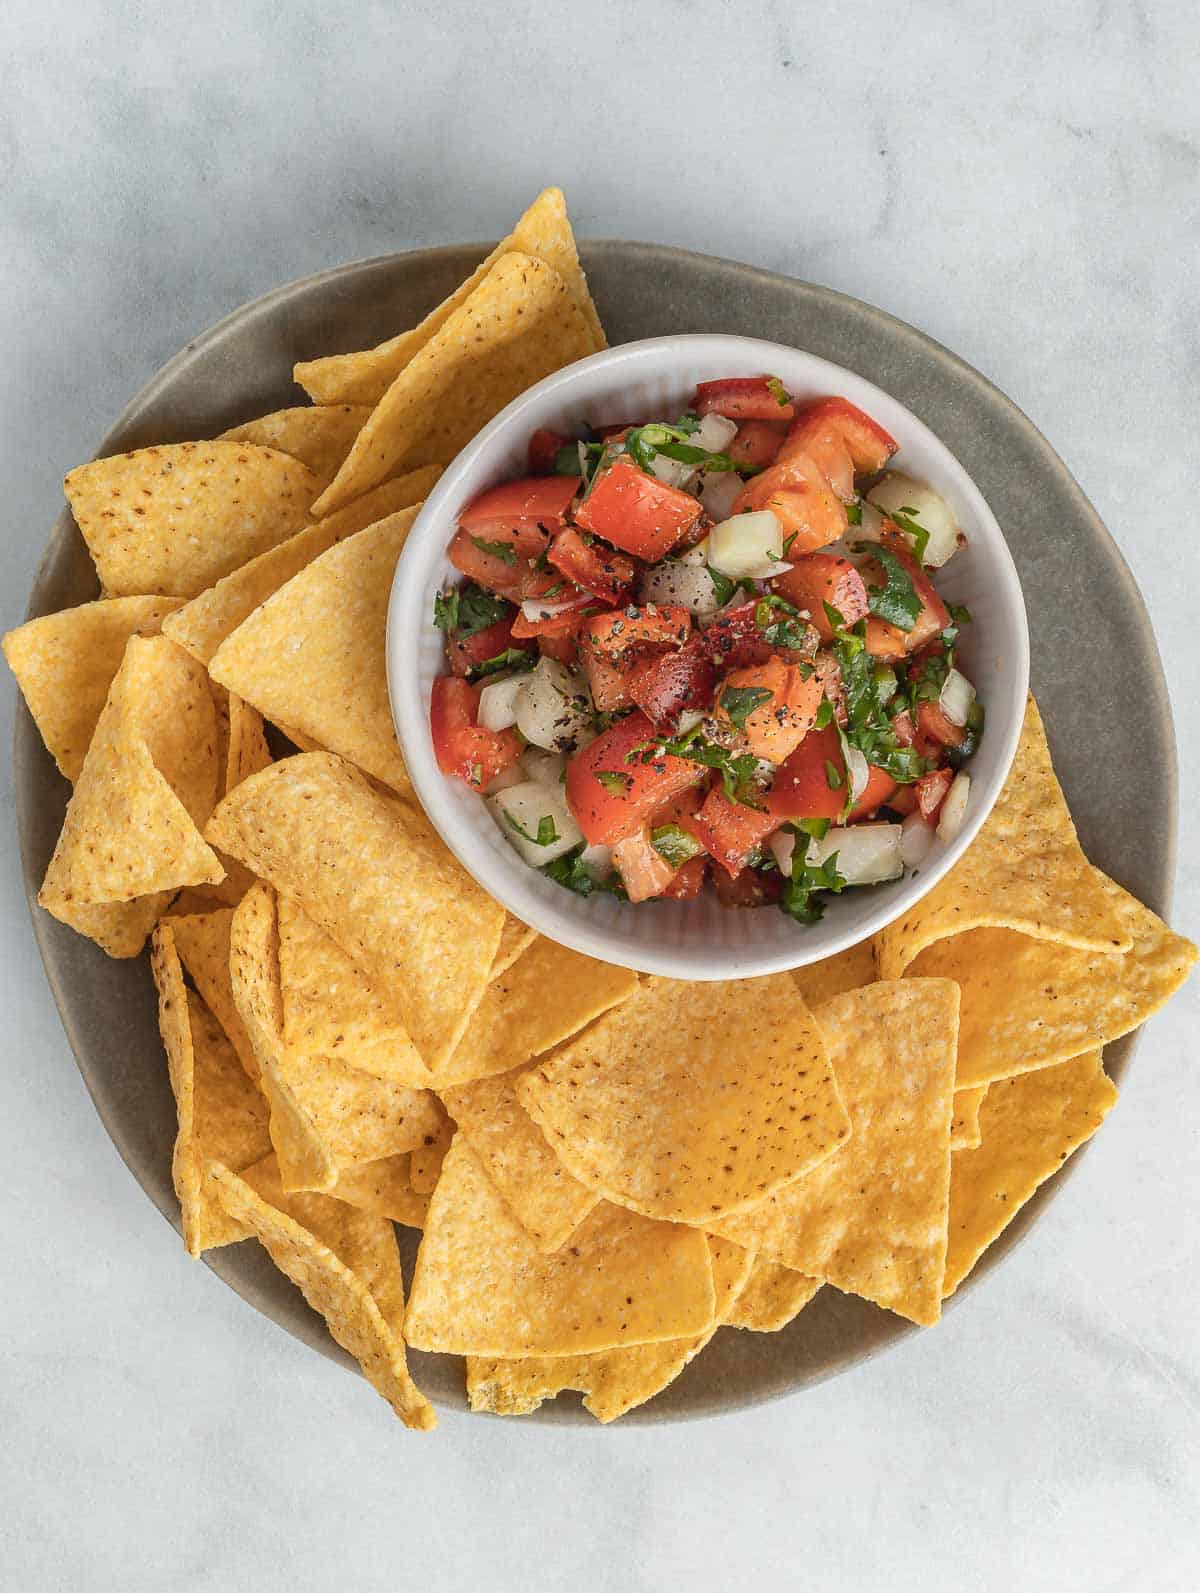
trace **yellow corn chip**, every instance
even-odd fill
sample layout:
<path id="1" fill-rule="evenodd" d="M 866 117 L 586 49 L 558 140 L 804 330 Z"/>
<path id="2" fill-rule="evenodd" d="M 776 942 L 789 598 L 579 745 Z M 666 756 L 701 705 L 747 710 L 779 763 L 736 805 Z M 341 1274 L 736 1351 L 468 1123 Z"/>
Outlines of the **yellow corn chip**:
<path id="1" fill-rule="evenodd" d="M 792 975 L 805 1001 L 814 1008 L 840 995 L 874 982 L 877 977 L 875 966 L 874 941 L 870 938 L 844 951 L 792 971 Z"/>
<path id="2" fill-rule="evenodd" d="M 256 1054 L 235 1004 L 230 971 L 230 942 L 233 908 L 213 908 L 209 903 L 203 912 L 183 915 L 173 912 L 169 919 L 175 947 L 190 977 L 227 1036 L 246 1074 L 257 1081 L 259 1071 Z"/>
<path id="3" fill-rule="evenodd" d="M 267 719 L 293 728 L 403 793 L 410 787 L 396 738 L 387 686 L 385 644 L 388 602 L 395 565 L 418 509 L 411 507 L 365 529 L 323 553 L 258 608 L 220 647 L 208 665 L 213 678 L 254 704 Z"/>
<path id="4" fill-rule="evenodd" d="M 1099 871 L 1094 869 L 1096 884 L 1133 949 L 1125 954 L 1085 951 L 999 929 L 972 930 L 928 947 L 910 967 L 910 974 L 954 978 L 963 989 L 958 1082 L 963 1089 L 1054 1064 L 1110 1042 L 1132 1030 L 1160 1009 L 1184 980 L 1196 958 L 1196 947 Z"/>
<path id="5" fill-rule="evenodd" d="M 714 1237 L 709 1242 L 717 1310 L 713 1323 L 703 1334 L 659 1343 L 641 1345 L 588 1355 L 500 1360 L 467 1359 L 467 1389 L 472 1410 L 506 1414 L 527 1414 L 565 1389 L 585 1392 L 584 1407 L 604 1424 L 655 1396 L 674 1380 L 710 1340 L 717 1327 L 726 1320 L 745 1286 L 753 1265 L 752 1253 Z"/>
<path id="6" fill-rule="evenodd" d="M 178 1129 L 173 1158 L 173 1181 L 181 1207 L 185 1245 L 191 1255 L 247 1237 L 244 1229 L 229 1217 L 203 1178 L 206 1164 L 214 1158 L 241 1170 L 270 1153 L 266 1104 L 254 1085 L 248 1080 L 219 1024 L 198 995 L 186 989 L 170 923 L 162 922 L 154 933 L 151 962 L 158 995 L 160 1029 L 167 1054 L 170 1079 L 177 1106 Z"/>
<path id="7" fill-rule="evenodd" d="M 1042 719 L 1031 696 L 1015 758 L 1003 790 L 979 834 L 958 864 L 904 916 L 885 928 L 875 939 L 880 978 L 898 978 L 925 948 L 947 937 L 986 927 L 1007 929 L 1060 944 L 1101 951 L 1129 950 L 1128 933 L 1082 852 L 1066 802 L 1054 773 Z"/>
<path id="8" fill-rule="evenodd" d="M 756 1258 L 748 1280 L 726 1316 L 727 1325 L 763 1333 L 780 1331 L 803 1310 L 822 1286 L 821 1282 L 768 1259 Z"/>
<path id="9" fill-rule="evenodd" d="M 516 961 L 532 944 L 537 937 L 536 932 L 511 915 L 506 913 L 500 941 L 491 972 L 491 977 L 495 978 L 508 971 Z"/>
<path id="10" fill-rule="evenodd" d="M 601 1198 L 573 1177 L 550 1148 L 544 1136 L 522 1108 L 516 1096 L 516 1081 L 527 1069 L 522 1068 L 443 1091 L 445 1105 L 511 1212 L 540 1251 L 551 1252 L 560 1248 Z"/>
<path id="11" fill-rule="evenodd" d="M 333 1338 L 358 1361 L 366 1377 L 408 1427 L 430 1431 L 437 1425 L 433 1409 L 409 1377 L 401 1329 L 404 1310 L 403 1284 L 393 1228 L 386 1219 L 323 1196 L 284 1194 L 269 1160 L 251 1169 L 245 1179 L 214 1163 L 208 1175 L 226 1212 L 256 1235 L 278 1268 L 300 1288 L 310 1306 L 324 1316 Z"/>
<path id="12" fill-rule="evenodd" d="M 376 790 L 351 766 L 330 754 L 312 753 L 289 758 L 242 783 L 219 806 L 207 829 L 211 840 L 284 892 L 294 895 L 306 911 L 400 1007 L 411 1037 L 429 1068 L 440 1068 L 456 1045 L 484 991 L 505 916 L 449 854 L 422 813 Z"/>
<path id="13" fill-rule="evenodd" d="M 575 1233 L 570 1244 L 551 1255 L 541 1254 L 509 1212 L 461 1135 L 451 1147 L 431 1203 L 415 1269 L 405 1327 L 407 1342 L 415 1348 L 484 1356 L 569 1355 L 702 1333 L 713 1324 L 715 1301 L 708 1249 L 699 1230 L 655 1222 L 606 1203 L 599 1205 Z"/>
<path id="14" fill-rule="evenodd" d="M 429 1195 L 418 1193 L 412 1188 L 409 1153 L 402 1153 L 341 1170 L 332 1195 L 345 1203 L 411 1227 L 423 1228 L 429 1205 Z"/>
<path id="15" fill-rule="evenodd" d="M 211 696 L 201 667 L 165 638 L 134 636 L 127 643 L 124 661 L 114 680 L 67 810 L 64 826 L 39 894 L 39 903 L 63 922 L 95 940 L 113 957 L 135 957 L 175 890 L 184 885 L 221 881 L 225 870 L 200 833 L 216 796 L 215 724 Z"/>
<path id="16" fill-rule="evenodd" d="M 603 1013 L 632 997 L 638 990 L 638 976 L 630 970 L 600 962 L 541 937 L 502 974 L 492 978 L 453 1055 L 438 1073 L 437 1089 L 509 1071 L 567 1039 Z"/>
<path id="17" fill-rule="evenodd" d="M 165 617 L 179 607 L 180 599 L 156 597 L 131 597 L 91 602 L 28 622 L 3 636 L 3 651 L 40 733 L 63 775 L 72 782 L 78 779 L 92 736 L 131 635 L 149 636 L 158 633 Z"/>
<path id="18" fill-rule="evenodd" d="M 440 1177 L 445 1156 L 454 1137 L 455 1127 L 443 1111 L 435 1130 L 426 1135 L 422 1144 L 413 1148 L 410 1159 L 410 1176 L 413 1189 L 419 1194 L 428 1195 L 434 1190 Z"/>
<path id="19" fill-rule="evenodd" d="M 956 1090 L 954 1095 L 951 1137 L 951 1149 L 955 1150 L 976 1147 L 980 1142 L 979 1112 L 988 1087 L 984 1086 Z"/>
<path id="20" fill-rule="evenodd" d="M 191 598 L 248 560 L 290 537 L 310 520 L 309 510 L 321 484 L 303 464 L 283 453 L 245 443 L 218 441 L 157 446 L 80 465 L 66 477 L 65 490 L 73 513 L 91 553 L 107 596 L 114 597 L 151 593 Z"/>
<path id="21" fill-rule="evenodd" d="M 219 787 L 220 796 L 224 796 L 244 779 L 268 766 L 272 759 L 266 740 L 262 716 L 241 698 L 212 683 L 218 726 L 218 766 L 223 772 Z M 218 850 L 217 854 L 225 871 L 225 880 L 205 888 L 212 903 L 234 907 L 254 882 L 253 874 L 236 860 Z M 177 903 L 172 906 L 173 915 L 179 911 Z"/>
<path id="22" fill-rule="evenodd" d="M 337 543 L 400 510 L 418 505 L 428 494 L 441 472 L 439 467 L 429 466 L 389 481 L 249 561 L 185 604 L 171 619 L 164 632 L 207 666 L 223 642 L 264 602 L 314 560 Z"/>
<path id="23" fill-rule="evenodd" d="M 950 1165 L 950 1129 L 956 1053 L 959 990 L 948 979 L 878 983 L 836 998 L 817 1011 L 853 1126 L 853 1134 L 835 1155 L 749 1212 L 715 1220 L 713 1229 L 794 1269 L 871 1300 L 923 1325 L 938 1321 L 945 1259 Z"/>
<path id="24" fill-rule="evenodd" d="M 701 1222 L 761 1200 L 828 1156 L 850 1134 L 849 1124 L 824 1038 L 787 974 L 751 980 L 705 983 L 655 980 L 643 985 L 631 999 L 516 1083 L 518 1098 L 574 1177 L 609 1199 L 663 1220 Z M 514 975 L 537 953 L 530 952 L 515 966 Z"/>
<path id="25" fill-rule="evenodd" d="M 417 326 L 372 349 L 297 363 L 293 379 L 320 404 L 346 403 L 377 404 L 404 367 L 422 349 L 487 276 L 489 271 L 504 254 L 515 251 L 539 258 L 558 273 L 583 314 L 591 333 L 593 352 L 607 346 L 579 261 L 561 189 L 545 189 L 519 220 L 510 235 L 501 242 L 464 283 Z"/>
<path id="26" fill-rule="evenodd" d="M 322 484 L 332 479 L 348 453 L 356 435 L 370 415 L 370 407 L 365 405 L 336 404 L 288 408 L 264 415 L 220 434 L 221 439 L 254 444 L 289 455 L 304 464 Z"/>
<path id="27" fill-rule="evenodd" d="M 595 351 L 594 338 L 586 320 L 557 271 L 528 255 L 514 252 L 500 257 L 479 285 L 396 377 L 375 408 L 330 487 L 317 499 L 316 514 L 327 514 L 401 470 L 428 463 L 447 464 L 476 433 L 510 401 L 549 374 Z"/>
<path id="28" fill-rule="evenodd" d="M 945 1295 L 951 1295 L 987 1249 L 1045 1180 L 1056 1173 L 1071 1153 L 1092 1136 L 1117 1099 L 1117 1090 L 1102 1069 L 1100 1052 L 1094 1050 L 1070 1060 L 991 1085 L 980 1113 L 981 1142 L 978 1148 L 957 1152 L 952 1159 L 948 1248 L 944 1286 Z"/>

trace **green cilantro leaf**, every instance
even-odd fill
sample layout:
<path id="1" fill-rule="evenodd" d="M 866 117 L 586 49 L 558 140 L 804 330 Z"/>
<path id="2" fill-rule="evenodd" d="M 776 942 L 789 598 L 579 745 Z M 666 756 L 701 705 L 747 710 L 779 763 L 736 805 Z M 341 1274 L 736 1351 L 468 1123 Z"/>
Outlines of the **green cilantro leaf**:
<path id="1" fill-rule="evenodd" d="M 924 556 L 931 533 L 920 524 L 916 517 L 919 511 L 911 506 L 903 506 L 895 511 L 885 511 L 886 517 L 913 539 L 913 550 L 918 563 L 924 564 Z"/>
<path id="2" fill-rule="evenodd" d="M 811 865 L 806 861 L 807 847 L 797 843 L 793 851 L 790 876 L 785 877 L 783 893 L 780 902 L 781 910 L 800 923 L 810 925 L 819 922 L 823 914 L 823 902 L 814 898 L 817 891 L 829 891 L 838 895 L 846 886 L 846 882 L 836 869 L 838 853 L 833 853 L 822 865 Z"/>
<path id="3" fill-rule="evenodd" d="M 506 565 L 515 566 L 516 556 L 513 544 L 506 542 L 489 540 L 481 537 L 470 536 L 470 541 L 480 550 L 502 560 Z"/>
<path id="4" fill-rule="evenodd" d="M 533 844 L 544 847 L 554 844 L 559 838 L 553 817 L 549 815 L 543 815 L 539 820 L 536 834 L 531 835 L 507 809 L 504 813 L 505 821 L 514 831 Z"/>
<path id="5" fill-rule="evenodd" d="M 862 508 L 861 501 L 857 500 L 852 503 L 846 505 L 846 513 L 848 525 L 857 526 L 861 525 L 862 519 Z"/>
<path id="6" fill-rule="evenodd" d="M 827 759 L 823 761 L 826 783 L 830 790 L 840 790 L 844 783 L 844 775 L 831 760 Z"/>
<path id="7" fill-rule="evenodd" d="M 820 730 L 828 727 L 833 718 L 833 706 L 828 698 L 823 698 L 817 709 L 814 721 L 815 728 Z"/>
<path id="8" fill-rule="evenodd" d="M 460 599 L 459 588 L 452 588 L 447 591 L 434 593 L 434 623 L 437 628 L 448 632 L 457 629 Z"/>
<path id="9" fill-rule="evenodd" d="M 853 552 L 870 552 L 883 568 L 887 584 L 883 587 L 868 587 L 870 612 L 903 631 L 911 630 L 921 612 L 923 605 L 914 588 L 911 577 L 896 553 L 885 545 L 860 542 L 853 545 Z"/>
<path id="10" fill-rule="evenodd" d="M 632 776 L 619 771 L 605 770 L 597 770 L 595 777 L 605 791 L 614 795 L 624 795 L 632 786 Z"/>
<path id="11" fill-rule="evenodd" d="M 519 648 L 508 648 L 498 654 L 472 666 L 469 672 L 469 679 L 479 679 L 507 669 L 522 671 L 531 670 L 537 662 L 536 655 Z"/>
<path id="12" fill-rule="evenodd" d="M 540 871 L 546 877 L 585 898 L 595 893 L 609 893 L 622 900 L 627 899 L 625 889 L 615 874 L 604 880 L 596 880 L 583 863 L 581 855 L 582 848 L 578 848 L 546 864 Z"/>
<path id="13" fill-rule="evenodd" d="M 774 693 L 766 687 L 727 687 L 720 693 L 719 702 L 730 720 L 738 729 L 744 731 L 750 714 L 773 698 Z"/>

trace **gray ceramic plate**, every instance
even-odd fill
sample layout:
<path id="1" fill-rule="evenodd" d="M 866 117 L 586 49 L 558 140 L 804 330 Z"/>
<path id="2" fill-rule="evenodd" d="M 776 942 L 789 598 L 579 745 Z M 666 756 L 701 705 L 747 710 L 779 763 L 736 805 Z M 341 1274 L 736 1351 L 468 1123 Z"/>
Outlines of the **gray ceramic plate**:
<path id="1" fill-rule="evenodd" d="M 1173 882 L 1176 803 L 1175 746 L 1164 679 L 1146 609 L 1121 556 L 1077 484 L 1029 420 L 981 376 L 924 335 L 869 306 L 821 288 L 733 263 L 647 244 L 607 241 L 584 246 L 582 257 L 612 343 L 672 332 L 725 331 L 790 343 L 857 371 L 900 398 L 948 444 L 980 486 L 1008 538 L 1025 588 L 1033 657 L 1032 683 L 1047 721 L 1057 764 L 1089 856 L 1150 906 L 1165 914 Z M 415 252 L 348 265 L 278 290 L 239 311 L 183 349 L 132 402 L 102 445 L 101 454 L 210 435 L 299 398 L 290 380 L 294 360 L 371 345 L 415 322 L 465 278 L 485 250 L 479 245 Z M 16 724 L 15 763 L 20 836 L 36 934 L 71 1047 L 101 1118 L 131 1171 L 170 1222 L 179 1227 L 170 1171 L 175 1118 L 146 963 L 115 962 L 32 905 L 59 830 L 68 793 L 23 709 Z M 798 1390 L 848 1368 L 915 1331 L 897 1318 L 828 1288 L 780 1335 L 723 1332 L 671 1389 L 626 1421 L 678 1419 L 726 1411 Z M 299 1295 L 254 1244 L 211 1251 L 207 1264 L 248 1301 L 319 1352 L 350 1365 Z M 73 522 L 65 513 L 55 530 L 31 597 L 31 618 L 96 596 L 95 573 Z M 419 1383 L 442 1405 L 464 1407 L 461 1365 L 457 1358 L 412 1356 Z M 982 1300 L 988 1271 L 1028 1232 L 1050 1190 L 1031 1201 L 952 1303 Z M 591 1422 L 569 1395 L 543 1410 L 540 1420 Z M 1119 1078 L 1132 1048 L 1129 1039 L 1109 1049 L 1109 1068 Z M 1158 778 L 1131 791 L 1124 771 L 1152 767 Z M 1142 845 L 1123 848 L 1120 838 L 1136 825 Z"/>

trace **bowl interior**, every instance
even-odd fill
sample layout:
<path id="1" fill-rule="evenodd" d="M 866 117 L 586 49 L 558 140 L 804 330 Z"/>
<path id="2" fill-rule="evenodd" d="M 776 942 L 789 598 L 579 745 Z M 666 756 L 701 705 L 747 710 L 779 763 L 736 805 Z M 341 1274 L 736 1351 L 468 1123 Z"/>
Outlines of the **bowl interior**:
<path id="1" fill-rule="evenodd" d="M 547 379 L 506 408 L 447 470 L 412 529 L 396 573 L 389 624 L 389 677 L 398 735 L 419 797 L 450 848 L 493 897 L 541 932 L 582 952 L 648 972 L 701 980 L 762 974 L 811 962 L 854 944 L 903 912 L 947 870 L 970 842 L 1003 784 L 1015 748 L 1028 682 L 1028 640 L 1020 584 L 1002 534 L 980 491 L 948 448 L 900 402 L 854 373 L 802 351 L 753 339 L 715 335 L 649 339 L 599 354 Z M 820 925 L 799 926 L 777 911 L 729 912 L 708 891 L 697 902 L 626 904 L 606 895 L 580 899 L 526 865 L 511 848 L 478 795 L 436 769 L 428 728 L 432 681 L 445 670 L 441 634 L 431 622 L 434 595 L 446 582 L 461 579 L 446 556 L 458 513 L 480 490 L 524 472 L 528 435 L 542 425 L 569 434 L 633 419 L 672 418 L 687 408 L 698 381 L 765 370 L 774 372 L 800 400 L 831 394 L 845 396 L 879 420 L 901 444 L 894 465 L 939 489 L 957 515 L 968 541 L 937 579 L 943 596 L 970 609 L 972 621 L 963 634 L 962 663 L 987 709 L 987 729 L 970 769 L 972 783 L 967 822 L 953 844 L 938 842 L 922 867 L 902 880 L 832 898 Z"/>

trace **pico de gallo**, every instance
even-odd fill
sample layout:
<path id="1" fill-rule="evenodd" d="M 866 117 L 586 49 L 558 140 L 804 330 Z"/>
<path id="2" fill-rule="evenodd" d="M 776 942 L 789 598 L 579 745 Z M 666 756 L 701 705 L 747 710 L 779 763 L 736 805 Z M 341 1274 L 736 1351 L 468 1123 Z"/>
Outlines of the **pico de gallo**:
<path id="1" fill-rule="evenodd" d="M 818 921 L 828 894 L 899 878 L 962 826 L 970 791 L 966 765 L 983 733 L 983 707 L 956 661 L 958 637 L 970 614 L 940 597 L 933 576 L 965 542 L 949 504 L 930 487 L 888 467 L 898 445 L 869 415 L 839 396 L 800 403 L 771 375 L 704 381 L 681 417 L 612 426 L 575 438 L 540 429 L 528 441 L 528 474 L 485 491 L 462 510 L 448 556 L 463 580 L 437 594 L 434 620 L 444 633 L 448 671 L 433 683 L 430 724 L 439 768 L 480 792 L 508 840 L 527 863 L 581 896 L 610 891 L 630 901 L 695 899 L 709 883 L 726 906 L 776 905 L 802 925 Z"/>

